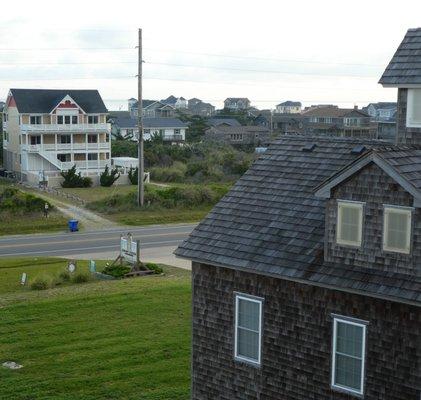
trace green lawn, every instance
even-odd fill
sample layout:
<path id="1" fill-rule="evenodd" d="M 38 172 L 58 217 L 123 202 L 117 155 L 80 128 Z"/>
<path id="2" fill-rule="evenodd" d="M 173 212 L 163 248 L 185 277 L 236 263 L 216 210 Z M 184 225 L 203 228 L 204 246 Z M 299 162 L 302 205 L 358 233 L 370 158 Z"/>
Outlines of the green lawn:
<path id="1" fill-rule="evenodd" d="M 7 235 L 24 234 L 48 232 L 63 231 L 67 229 L 67 223 L 68 219 L 61 212 L 55 211 L 51 211 L 48 218 L 45 218 L 42 209 L 31 213 L 13 212 L 6 210 L 0 211 L 0 235 Z M 0 178 L 0 194 L 3 193 L 3 190 L 11 187 L 23 190 L 24 188 L 5 179 Z M 23 191 L 31 193 L 37 196 L 37 192 L 26 190 Z"/>
<path id="2" fill-rule="evenodd" d="M 66 230 L 68 218 L 59 212 L 50 212 L 49 217 L 45 218 L 41 212 L 30 214 L 16 214 L 8 212 L 1 212 L 0 215 L 1 222 L 0 227 L 0 235 L 28 234 L 32 233 L 53 232 Z"/>
<path id="3" fill-rule="evenodd" d="M 61 188 L 58 190 L 77 196 L 88 203 L 88 202 L 100 200 L 110 197 L 115 194 L 126 194 L 132 192 L 136 192 L 138 186 L 130 185 L 120 185 L 116 186 L 106 187 L 99 186 L 88 188 Z"/>
<path id="4" fill-rule="evenodd" d="M 190 374 L 190 360 L 191 292 L 189 272 L 169 267 L 164 267 L 165 275 L 110 281 L 102 281 L 68 286 L 42 291 L 32 291 L 26 288 L 16 287 L 16 280 L 24 269 L 30 275 L 47 272 L 56 273 L 66 265 L 65 260 L 39 259 L 22 259 L 18 260 L 0 260 L 0 285 L 0 363 L 11 359 L 23 365 L 22 369 L 13 371 L 0 367 L 0 398 L 22 400 L 37 399 L 94 400 L 100 399 L 139 400 L 189 400 Z"/>
<path id="5" fill-rule="evenodd" d="M 125 225 L 131 225 L 135 226 L 142 225 L 167 224 L 176 223 L 192 223 L 201 221 L 209 212 L 212 207 L 199 207 L 201 208 L 185 209 L 169 209 L 129 211 L 125 211 L 107 214 L 106 217 L 119 223 Z"/>

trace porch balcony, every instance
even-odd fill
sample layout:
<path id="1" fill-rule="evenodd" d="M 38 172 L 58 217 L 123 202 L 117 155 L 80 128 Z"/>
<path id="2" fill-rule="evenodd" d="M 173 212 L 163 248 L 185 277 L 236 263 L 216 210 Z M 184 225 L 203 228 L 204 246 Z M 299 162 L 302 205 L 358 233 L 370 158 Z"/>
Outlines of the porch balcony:
<path id="1" fill-rule="evenodd" d="M 44 132 L 48 133 L 61 132 L 110 132 L 112 126 L 108 123 L 100 123 L 96 124 L 20 124 L 21 131 L 26 132 L 35 132 L 40 133 Z"/>

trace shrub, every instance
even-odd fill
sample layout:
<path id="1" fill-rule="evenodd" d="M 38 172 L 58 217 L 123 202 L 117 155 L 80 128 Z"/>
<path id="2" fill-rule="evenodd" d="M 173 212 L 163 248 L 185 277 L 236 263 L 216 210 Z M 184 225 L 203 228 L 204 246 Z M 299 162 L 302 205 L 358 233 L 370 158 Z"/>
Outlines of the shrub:
<path id="1" fill-rule="evenodd" d="M 112 276 L 116 278 L 121 278 L 131 270 L 131 267 L 127 266 L 113 265 L 107 265 L 102 271 L 102 273 Z"/>
<path id="2" fill-rule="evenodd" d="M 120 173 L 118 172 L 117 168 L 115 168 L 110 171 L 108 165 L 106 165 L 104 170 L 105 171 L 101 173 L 100 178 L 100 185 L 105 187 L 109 187 L 113 185 L 116 180 L 120 177 Z"/>
<path id="3" fill-rule="evenodd" d="M 61 271 L 59 275 L 59 279 L 63 282 L 69 282 L 71 280 L 71 276 L 69 272 L 67 271 Z"/>
<path id="4" fill-rule="evenodd" d="M 172 164 L 172 166 L 167 168 L 163 167 L 155 167 L 150 169 L 151 179 L 155 181 L 162 182 L 172 182 L 179 183 L 184 182 L 187 169 L 187 167 L 183 162 L 177 161 Z"/>
<path id="5" fill-rule="evenodd" d="M 63 171 L 60 173 L 64 180 L 61 185 L 64 188 L 92 187 L 92 179 L 89 177 L 82 177 L 80 172 L 76 174 L 76 165 L 75 165 L 67 171 Z"/>
<path id="6" fill-rule="evenodd" d="M 137 185 L 138 183 L 138 168 L 133 168 L 131 167 L 129 171 L 128 176 L 129 180 L 132 185 Z"/>
<path id="7" fill-rule="evenodd" d="M 5 210 L 13 212 L 30 212 L 43 211 L 45 203 L 48 203 L 50 211 L 54 207 L 45 200 L 31 194 L 25 193 L 15 188 L 6 188 L 0 195 L 0 210 Z"/>
<path id="8" fill-rule="evenodd" d="M 49 280 L 47 278 L 43 277 L 37 277 L 31 282 L 30 286 L 31 290 L 45 290 L 49 288 L 50 284 Z"/>
<path id="9" fill-rule="evenodd" d="M 72 283 L 76 283 L 77 284 L 81 283 L 85 283 L 89 281 L 90 280 L 90 276 L 88 273 L 84 272 L 76 272 L 71 278 Z"/>
<path id="10" fill-rule="evenodd" d="M 148 269 L 152 271 L 156 274 L 161 274 L 163 273 L 163 269 L 158 264 L 154 263 L 146 263 L 145 266 Z"/>

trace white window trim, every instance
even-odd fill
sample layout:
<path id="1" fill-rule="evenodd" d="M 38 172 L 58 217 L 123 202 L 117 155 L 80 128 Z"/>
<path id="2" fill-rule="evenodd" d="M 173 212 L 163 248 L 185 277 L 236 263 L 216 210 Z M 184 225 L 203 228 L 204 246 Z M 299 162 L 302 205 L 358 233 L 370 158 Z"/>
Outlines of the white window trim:
<path id="1" fill-rule="evenodd" d="M 234 357 L 236 360 L 245 362 L 253 364 L 257 366 L 261 366 L 261 358 L 262 336 L 262 317 L 263 299 L 249 295 L 236 293 L 235 296 L 235 323 L 234 330 L 235 328 L 234 337 Z M 251 301 L 259 304 L 259 335 L 258 356 L 257 360 L 242 356 L 238 354 L 238 306 L 239 300 Z"/>
<path id="2" fill-rule="evenodd" d="M 350 201 L 342 200 L 338 200 L 337 205 L 337 214 L 336 237 L 336 242 L 338 245 L 342 245 L 356 247 L 361 247 L 362 243 L 363 217 L 364 205 L 366 204 L 363 202 Z M 340 239 L 339 235 L 340 231 L 341 218 L 340 207 L 343 205 L 359 209 L 361 214 L 359 232 L 358 242 L 353 242 L 345 240 Z"/>
<path id="3" fill-rule="evenodd" d="M 384 205 L 383 228 L 383 250 L 388 252 L 392 252 L 406 254 L 410 254 L 411 250 L 412 226 L 412 220 L 413 208 L 409 207 L 405 207 L 389 205 Z M 391 211 L 402 214 L 409 214 L 410 219 L 408 226 L 408 232 L 407 230 L 406 235 L 407 249 L 400 249 L 389 247 L 387 245 L 386 237 L 387 233 L 388 223 L 387 214 Z"/>
<path id="4" fill-rule="evenodd" d="M 361 396 L 364 395 L 364 384 L 365 372 L 366 350 L 366 330 L 367 322 L 363 321 L 354 320 L 353 318 L 341 317 L 334 317 L 333 323 L 332 350 L 332 361 L 331 382 L 331 386 L 341 391 Z M 337 326 L 338 322 L 358 326 L 363 328 L 362 349 L 362 359 L 360 383 L 361 390 L 356 390 L 352 388 L 340 385 L 335 383 L 336 359 Z"/>
<path id="5" fill-rule="evenodd" d="M 421 89 L 416 88 L 418 89 L 408 89 L 407 94 L 407 99 L 406 120 L 406 126 L 412 128 L 410 127 L 417 128 L 421 128 L 421 121 L 415 122 L 412 121 L 409 110 L 413 109 L 414 95 L 415 91 L 419 91 L 421 95 Z"/>

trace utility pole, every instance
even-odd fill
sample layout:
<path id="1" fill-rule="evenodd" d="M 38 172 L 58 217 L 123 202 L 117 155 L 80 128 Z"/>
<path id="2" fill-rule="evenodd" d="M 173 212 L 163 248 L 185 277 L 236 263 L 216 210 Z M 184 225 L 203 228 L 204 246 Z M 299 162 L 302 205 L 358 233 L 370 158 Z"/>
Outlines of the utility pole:
<path id="1" fill-rule="evenodd" d="M 142 89 L 142 29 L 139 29 L 138 34 L 138 199 L 137 197 L 139 207 L 143 207 L 144 203 L 144 155 L 143 124 Z"/>

